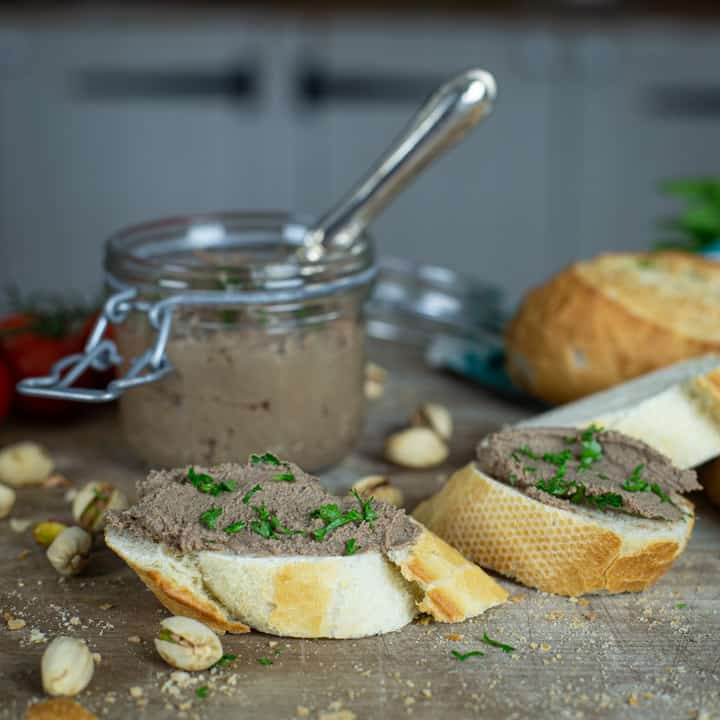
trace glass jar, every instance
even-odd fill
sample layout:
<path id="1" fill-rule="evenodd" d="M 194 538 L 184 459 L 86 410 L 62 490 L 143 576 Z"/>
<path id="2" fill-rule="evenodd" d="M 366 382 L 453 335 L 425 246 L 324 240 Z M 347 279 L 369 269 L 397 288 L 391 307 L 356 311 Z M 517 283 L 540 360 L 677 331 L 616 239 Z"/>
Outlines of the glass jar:
<path id="1" fill-rule="evenodd" d="M 243 461 L 252 453 L 271 452 L 316 473 L 338 462 L 355 446 L 364 420 L 364 304 L 376 272 L 371 238 L 364 234 L 351 248 L 331 253 L 318 263 L 304 260 L 301 251 L 305 227 L 281 214 L 218 214 L 166 220 L 134 227 L 114 235 L 107 243 L 105 261 L 109 290 L 131 294 L 136 312 L 129 312 L 114 330 L 121 361 L 120 374 L 133 377 L 133 365 L 166 334 L 163 363 L 156 352 L 152 367 L 162 378 L 123 391 L 119 398 L 122 423 L 131 448 L 148 463 L 166 466 Z"/>

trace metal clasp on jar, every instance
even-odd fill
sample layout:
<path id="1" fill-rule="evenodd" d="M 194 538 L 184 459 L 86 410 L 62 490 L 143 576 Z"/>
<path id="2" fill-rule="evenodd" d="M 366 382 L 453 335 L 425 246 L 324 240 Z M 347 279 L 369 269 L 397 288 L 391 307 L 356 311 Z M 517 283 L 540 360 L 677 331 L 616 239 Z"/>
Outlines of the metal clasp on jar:
<path id="1" fill-rule="evenodd" d="M 166 355 L 167 344 L 171 334 L 174 310 L 178 307 L 257 305 L 302 302 L 343 292 L 373 282 L 378 270 L 374 266 L 353 275 L 312 285 L 306 285 L 301 282 L 271 290 L 232 292 L 198 291 L 170 296 L 153 304 L 137 299 L 137 289 L 128 287 L 113 295 L 106 302 L 89 337 L 83 352 L 65 357 L 54 365 L 48 376 L 22 379 L 17 385 L 18 392 L 25 395 L 96 403 L 112 401 L 128 389 L 157 381 L 172 371 L 173 367 Z M 151 328 L 157 333 L 154 344 L 132 360 L 125 374 L 111 381 L 106 388 L 83 388 L 73 385 L 89 367 L 102 372 L 121 365 L 123 360 L 114 341 L 103 336 L 109 326 L 122 324 L 131 312 L 139 312 L 147 314 Z"/>

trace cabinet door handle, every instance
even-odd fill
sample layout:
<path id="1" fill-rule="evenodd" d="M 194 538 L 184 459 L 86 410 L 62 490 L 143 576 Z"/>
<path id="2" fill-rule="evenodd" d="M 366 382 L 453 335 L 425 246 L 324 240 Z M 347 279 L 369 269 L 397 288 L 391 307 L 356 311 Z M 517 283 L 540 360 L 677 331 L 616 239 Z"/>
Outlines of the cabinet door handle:
<path id="1" fill-rule="evenodd" d="M 301 68 L 296 77 L 296 98 L 301 104 L 315 106 L 331 102 L 396 103 L 417 103 L 432 93 L 444 80 L 445 76 L 427 76 L 402 74 L 343 71 L 336 72 L 312 66 Z"/>
<path id="2" fill-rule="evenodd" d="M 713 119 L 720 117 L 720 85 L 705 85 L 691 86 L 679 85 L 675 86 L 658 86 L 652 87 L 646 92 L 645 103 L 646 108 L 654 115 L 661 115 L 668 118 L 679 117 L 691 117 Z"/>
<path id="3" fill-rule="evenodd" d="M 256 99 L 259 94 L 259 73 L 256 67 L 247 66 L 217 70 L 209 69 L 182 68 L 174 70 L 146 69 L 104 69 L 79 71 L 74 79 L 74 87 L 80 99 L 93 101 L 122 100 L 213 99 L 222 98 L 234 101 L 244 101 Z"/>

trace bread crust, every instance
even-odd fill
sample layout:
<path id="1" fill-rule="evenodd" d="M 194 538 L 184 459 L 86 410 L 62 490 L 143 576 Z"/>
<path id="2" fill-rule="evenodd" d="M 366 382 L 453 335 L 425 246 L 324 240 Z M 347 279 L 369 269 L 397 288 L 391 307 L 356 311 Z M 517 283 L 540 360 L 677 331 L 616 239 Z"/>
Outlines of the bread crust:
<path id="1" fill-rule="evenodd" d="M 704 334 L 698 316 L 720 315 L 720 308 L 705 306 L 693 298 L 679 298 L 688 273 L 696 273 L 698 280 L 720 282 L 720 265 L 690 254 L 669 252 L 652 255 L 624 254 L 604 255 L 587 262 L 573 264 L 527 295 L 506 331 L 507 371 L 515 383 L 537 397 L 554 404 L 565 403 L 685 359 L 720 350 L 720 336 Z M 653 262 L 659 270 L 654 284 L 639 282 L 642 262 Z M 639 267 L 637 271 L 627 270 L 633 262 Z M 670 292 L 674 282 L 678 283 L 674 293 Z"/>
<path id="2" fill-rule="evenodd" d="M 472 462 L 453 475 L 441 491 L 416 509 L 414 516 L 465 555 L 479 564 L 537 589 L 561 595 L 577 596 L 589 593 L 640 591 L 657 581 L 669 568 L 686 546 L 694 521 L 692 516 L 676 523 L 662 523 L 632 518 L 606 519 L 600 514 L 570 511 L 543 504 L 485 475 Z M 687 511 L 692 510 L 692 504 L 683 499 L 678 499 Z"/>
<path id="3" fill-rule="evenodd" d="M 173 614 L 193 618 L 203 623 L 220 634 L 227 632 L 234 634 L 240 634 L 250 632 L 250 627 L 243 623 L 232 619 L 215 603 L 207 599 L 197 592 L 188 587 L 181 585 L 164 574 L 156 570 L 143 567 L 131 560 L 117 545 L 108 543 L 112 550 L 121 557 L 151 591 L 159 601 L 165 607 Z"/>
<path id="4" fill-rule="evenodd" d="M 174 554 L 162 545 L 134 537 L 126 532 L 106 529 L 106 542 L 136 573 L 165 607 L 173 613 L 195 618 L 219 632 L 246 633 L 251 627 L 272 634 L 299 637 L 360 637 L 396 630 L 408 623 L 419 612 L 429 613 L 440 622 L 458 622 L 481 613 L 507 599 L 506 591 L 483 571 L 427 529 L 423 528 L 411 545 L 387 552 L 387 558 L 376 552 L 359 554 L 351 557 L 297 557 L 247 558 L 211 551 L 188 555 Z"/>

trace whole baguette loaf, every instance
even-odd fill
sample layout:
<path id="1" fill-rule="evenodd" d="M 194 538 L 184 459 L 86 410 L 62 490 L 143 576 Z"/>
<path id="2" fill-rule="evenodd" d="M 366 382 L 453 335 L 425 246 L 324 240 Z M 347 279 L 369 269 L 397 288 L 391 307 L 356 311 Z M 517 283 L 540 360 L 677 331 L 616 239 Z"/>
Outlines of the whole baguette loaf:
<path id="1" fill-rule="evenodd" d="M 674 363 L 703 354 L 720 352 L 720 264 L 691 254 L 675 252 L 653 254 L 609 254 L 572 265 L 529 293 L 509 325 L 506 333 L 507 371 L 515 383 L 532 394 L 553 404 L 565 403 Z"/>
<path id="2" fill-rule="evenodd" d="M 591 508 L 577 507 L 571 511 L 542 503 L 482 473 L 473 462 L 455 473 L 439 493 L 420 504 L 413 516 L 480 565 L 515 579 L 528 586 L 560 595 L 577 596 L 587 593 L 641 591 L 659 579 L 670 567 L 675 559 L 685 548 L 693 526 L 692 504 L 677 494 L 670 498 L 687 513 L 679 521 L 669 522 L 605 513 Z"/>

